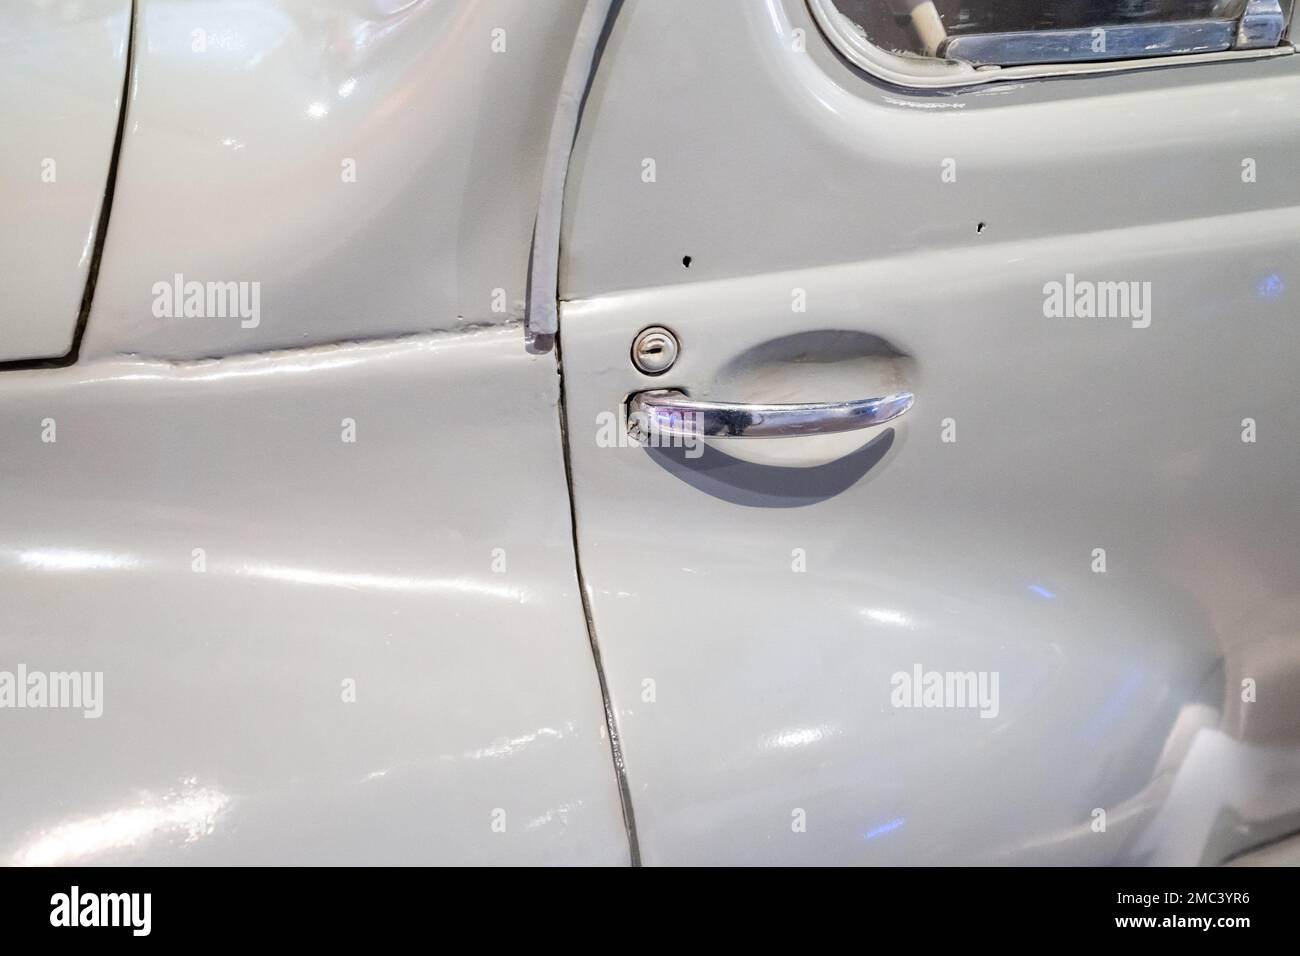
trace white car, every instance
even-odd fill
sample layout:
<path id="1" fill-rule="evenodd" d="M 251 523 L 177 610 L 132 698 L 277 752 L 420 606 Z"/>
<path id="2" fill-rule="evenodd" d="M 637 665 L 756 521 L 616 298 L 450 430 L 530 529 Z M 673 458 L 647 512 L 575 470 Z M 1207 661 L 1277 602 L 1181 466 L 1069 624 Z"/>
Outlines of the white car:
<path id="1" fill-rule="evenodd" d="M 0 7 L 0 706 L 0 862 L 11 864 L 1203 864 L 1300 859 L 1300 59 L 1287 39 L 1291 0 L 1030 3 L 1023 0 L 9 0 Z"/>

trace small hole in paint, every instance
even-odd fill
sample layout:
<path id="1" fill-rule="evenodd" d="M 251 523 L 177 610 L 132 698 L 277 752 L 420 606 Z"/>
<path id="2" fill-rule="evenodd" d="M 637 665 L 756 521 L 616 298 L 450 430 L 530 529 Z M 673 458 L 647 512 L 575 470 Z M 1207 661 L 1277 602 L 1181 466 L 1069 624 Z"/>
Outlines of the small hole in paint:
<path id="1" fill-rule="evenodd" d="M 986 228 L 986 224 L 983 222 L 979 222 L 976 228 L 977 234 L 982 234 Z"/>
<path id="2" fill-rule="evenodd" d="M 687 255 L 682 258 L 682 263 L 684 267 L 689 268 L 692 261 L 692 256 Z"/>

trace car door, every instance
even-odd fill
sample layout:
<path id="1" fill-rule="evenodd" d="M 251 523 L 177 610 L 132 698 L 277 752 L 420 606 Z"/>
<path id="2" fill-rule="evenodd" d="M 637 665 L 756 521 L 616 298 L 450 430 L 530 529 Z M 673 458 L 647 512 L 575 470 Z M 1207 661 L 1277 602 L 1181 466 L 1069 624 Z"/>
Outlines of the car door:
<path id="1" fill-rule="evenodd" d="M 1186 54 L 1173 60 L 1026 68 L 991 83 L 987 66 L 966 66 L 958 82 L 915 60 L 900 74 L 850 55 L 864 37 L 835 16 L 868 5 L 772 0 L 738 4 L 629 0 L 616 6 L 569 167 L 560 286 L 560 336 L 581 574 L 612 702 L 641 859 L 648 863 L 1216 863 L 1300 828 L 1300 427 L 1295 295 L 1300 286 L 1300 178 L 1300 60 L 1289 48 Z M 890 421 L 848 434 L 652 443 L 628 438 L 624 423 L 639 394 L 672 389 L 753 420 L 752 406 L 840 402 L 912 394 L 915 404 Z M 667 335 L 636 361 L 635 338 L 652 326 Z"/>

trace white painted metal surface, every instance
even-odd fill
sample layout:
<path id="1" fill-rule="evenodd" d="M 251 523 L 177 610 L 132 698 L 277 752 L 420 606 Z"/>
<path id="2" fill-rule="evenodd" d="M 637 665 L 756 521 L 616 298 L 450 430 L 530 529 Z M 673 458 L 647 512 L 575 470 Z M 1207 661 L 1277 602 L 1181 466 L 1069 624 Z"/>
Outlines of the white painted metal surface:
<path id="1" fill-rule="evenodd" d="M 555 357 L 526 351 L 522 313 L 545 144 L 582 3 L 260 0 L 240 4 L 139 0 L 136 62 L 114 208 L 89 327 L 75 367 L 0 371 L 0 672 L 99 674 L 95 704 L 0 709 L 0 863 L 626 863 L 629 849 L 574 559 L 579 556 L 625 757 L 641 855 L 650 863 L 1186 863 L 1226 861 L 1300 829 L 1300 513 L 1294 297 L 1300 284 L 1299 69 L 1295 56 L 924 95 L 879 86 L 840 59 L 796 0 L 739 5 L 637 0 L 619 5 L 570 170 L 560 267 L 565 394 L 580 555 L 572 548 Z M 906 416 L 866 432 L 672 450 L 621 447 L 624 398 L 647 388 L 684 388 L 695 399 L 755 404 L 836 402 L 909 391 L 918 399 Z M 1144 314 L 1090 319 L 1046 316 L 1045 289 L 1074 279 L 1150 283 Z M 998 692 L 978 709 L 896 706 L 894 679 L 915 670 L 996 675 Z M 650 325 L 672 329 L 679 355 L 660 377 L 635 371 L 629 346 Z"/>
<path id="2" fill-rule="evenodd" d="M 577 585 L 561 439 L 556 358 L 525 351 L 521 312 L 542 147 L 580 3 L 196 2 L 139 1 L 138 56 L 115 204 L 86 341 L 75 367 L 0 372 L 0 607 L 0 672 L 100 674 L 99 716 L 74 708 L 0 708 L 0 863 L 627 863 L 628 849 L 596 672 Z M 199 283 L 233 283 L 239 304 L 261 303 L 258 315 L 169 312 L 174 274 Z M 355 183 L 340 177 L 355 158 Z"/>
<path id="3" fill-rule="evenodd" d="M 626 761 L 641 851 L 646 863 L 1214 863 L 1300 828 L 1300 716 L 1291 690 L 1300 674 L 1300 432 L 1294 304 L 1300 281 L 1300 185 L 1291 168 L 1300 140 L 1300 62 L 1290 57 L 929 96 L 880 88 L 835 57 L 799 2 L 736 5 L 627 0 L 590 95 L 567 194 L 561 329 L 580 556 Z M 630 392 L 676 387 L 703 401 L 830 402 L 906 388 L 917 405 L 857 451 L 808 469 L 751 462 L 721 442 L 694 460 L 680 450 L 611 447 L 602 428 Z M 1067 278 L 1150 283 L 1147 317 L 1048 318 L 1045 287 Z M 895 675 L 926 671 L 998 675 L 999 699 L 988 709 L 895 706 Z M 650 324 L 672 328 L 681 352 L 670 374 L 651 378 L 634 371 L 628 343 Z"/>
<path id="4" fill-rule="evenodd" d="M 0 361 L 62 357 L 71 349 L 95 243 L 95 236 L 109 171 L 125 76 L 131 0 L 92 0 L 80 3 L 42 3 L 35 0 L 9 0 L 0 6 L 0 112 L 4 126 L 0 165 Z"/>
<path id="5" fill-rule="evenodd" d="M 627 850 L 594 666 L 577 593 L 556 410 L 558 384 L 551 356 L 527 356 L 514 328 L 195 363 L 119 361 L 0 375 L 0 440 L 8 452 L 0 508 L 0 670 L 102 672 L 102 716 L 90 720 L 74 709 L 0 709 L 0 746 L 7 767 L 0 793 L 0 861 L 8 863 L 625 863 Z M 485 421 L 512 421 L 516 428 L 483 428 Z M 57 441 L 42 442 L 51 422 Z"/>
<path id="6" fill-rule="evenodd" d="M 518 321 L 523 316 L 529 252 L 545 147 L 564 65 L 583 6 L 581 0 L 464 2 L 265 0 L 249 3 L 193 3 L 186 0 L 139 0 L 136 62 L 115 201 L 131 214 L 113 218 L 83 355 L 125 354 L 193 358 Z M 186 282 L 260 282 L 258 324 L 238 316 L 159 320 L 154 285 L 178 275 Z"/>

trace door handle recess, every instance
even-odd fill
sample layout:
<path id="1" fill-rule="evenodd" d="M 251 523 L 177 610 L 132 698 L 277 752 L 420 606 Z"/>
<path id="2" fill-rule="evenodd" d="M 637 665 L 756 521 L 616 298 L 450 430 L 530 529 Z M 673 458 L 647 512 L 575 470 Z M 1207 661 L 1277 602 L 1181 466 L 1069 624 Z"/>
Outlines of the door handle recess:
<path id="1" fill-rule="evenodd" d="M 637 393 L 628 400 L 628 431 L 635 437 L 655 434 L 680 437 L 759 438 L 791 437 L 845 432 L 887 423 L 908 411 L 914 403 L 914 394 L 904 391 L 881 397 L 842 402 L 795 404 L 745 404 L 695 401 L 674 388 Z"/>

